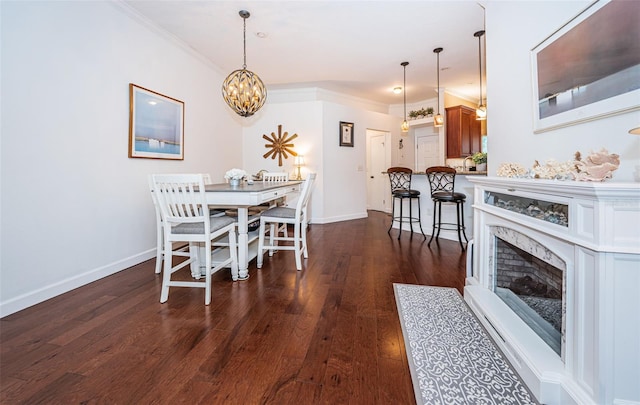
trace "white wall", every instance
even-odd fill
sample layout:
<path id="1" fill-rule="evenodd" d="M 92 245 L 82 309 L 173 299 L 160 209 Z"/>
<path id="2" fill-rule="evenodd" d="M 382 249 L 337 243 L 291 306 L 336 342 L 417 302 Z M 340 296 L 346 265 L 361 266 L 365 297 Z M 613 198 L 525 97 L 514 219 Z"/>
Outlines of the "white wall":
<path id="1" fill-rule="evenodd" d="M 326 223 L 366 217 L 367 200 L 366 179 L 366 129 L 372 129 L 392 132 L 395 137 L 399 137 L 400 119 L 387 114 L 373 111 L 379 109 L 377 105 L 369 105 L 361 100 L 315 88 L 287 90 L 271 92 L 267 103 L 251 122 L 245 123 L 244 134 L 244 169 L 251 173 L 255 173 L 261 169 L 276 171 L 284 169 L 290 173 L 294 172 L 293 159 L 283 160 L 283 166 L 279 167 L 277 161 L 262 158 L 267 149 L 262 134 L 270 136 L 271 132 L 277 133 L 277 125 L 282 124 L 282 131 L 299 134 L 293 142 L 295 151 L 305 156 L 306 165 L 302 171 L 303 177 L 311 170 L 318 173 L 312 196 L 310 217 L 312 223 Z M 339 124 L 340 120 L 354 123 L 354 147 L 339 147 Z"/>
<path id="2" fill-rule="evenodd" d="M 225 77 L 212 66 L 110 2 L 2 2 L 1 19 L 2 36 L 1 209 L 0 315 L 5 315 L 153 257 L 155 244 L 155 221 L 147 184 L 147 175 L 156 172 L 209 172 L 220 182 L 226 169 L 242 164 L 242 138 L 239 122 L 222 102 L 218 89 Z M 127 158 L 129 105 L 127 85 L 131 82 L 185 102 L 185 161 Z"/>
<path id="3" fill-rule="evenodd" d="M 289 136 L 295 134 L 299 136 L 291 141 L 294 145 L 293 150 L 305 157 L 305 166 L 300 169 L 303 179 L 310 172 L 318 173 L 312 194 L 309 210 L 309 216 L 312 222 L 320 222 L 318 218 L 324 218 L 322 201 L 323 197 L 324 168 L 322 164 L 322 148 L 317 145 L 322 145 L 322 103 L 318 101 L 301 101 L 293 103 L 276 102 L 276 94 L 269 94 L 268 101 L 258 114 L 254 116 L 254 120 L 246 122 L 243 131 L 244 148 L 243 152 L 244 170 L 251 174 L 255 174 L 262 169 L 273 172 L 287 172 L 292 176 L 296 174 L 293 155 L 283 159 L 283 165 L 279 166 L 279 159 L 266 158 L 262 157 L 271 149 L 265 147 L 269 142 L 263 139 L 263 134 L 270 138 L 272 133 L 278 136 L 278 125 L 282 125 L 282 134 L 287 132 Z"/>
<path id="4" fill-rule="evenodd" d="M 485 1 L 487 33 L 486 37 L 488 129 L 489 174 L 494 174 L 501 162 L 517 162 L 530 169 L 535 159 L 543 163 L 552 158 L 561 161 L 571 160 L 577 150 L 584 155 L 604 147 L 611 153 L 620 154 L 621 164 L 613 176 L 613 181 L 634 181 L 634 172 L 640 168 L 640 137 L 628 134 L 629 129 L 640 126 L 640 112 L 637 111 L 538 134 L 533 133 L 532 99 L 533 95 L 530 61 L 530 50 L 579 13 L 590 4 L 590 0 L 578 1 L 555 1 L 551 2 L 531 1 L 506 2 L 498 1 Z"/>

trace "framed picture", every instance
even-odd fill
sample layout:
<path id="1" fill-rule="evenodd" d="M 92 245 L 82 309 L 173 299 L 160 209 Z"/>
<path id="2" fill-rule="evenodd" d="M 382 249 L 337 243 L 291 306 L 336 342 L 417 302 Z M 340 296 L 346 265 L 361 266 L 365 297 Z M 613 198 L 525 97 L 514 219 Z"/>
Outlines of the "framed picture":
<path id="1" fill-rule="evenodd" d="M 145 158 L 184 160 L 184 103 L 180 101 L 130 83 L 129 87 L 130 105 L 129 130 L 129 158 Z"/>
<path id="2" fill-rule="evenodd" d="M 598 0 L 534 48 L 532 53 L 534 132 L 538 133 L 640 109 L 640 27 L 637 17 L 640 13 L 640 1 L 622 1 Z"/>
<path id="3" fill-rule="evenodd" d="M 353 132 L 354 128 L 354 124 L 349 122 L 345 122 L 341 121 L 340 124 L 340 146 L 344 146 L 353 147 L 354 145 L 354 137 Z"/>

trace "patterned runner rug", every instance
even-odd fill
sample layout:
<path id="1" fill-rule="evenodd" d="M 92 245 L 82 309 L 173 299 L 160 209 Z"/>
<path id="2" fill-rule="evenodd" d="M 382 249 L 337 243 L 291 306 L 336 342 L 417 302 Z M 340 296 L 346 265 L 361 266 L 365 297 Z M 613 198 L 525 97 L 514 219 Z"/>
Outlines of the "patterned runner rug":
<path id="1" fill-rule="evenodd" d="M 400 284 L 394 283 L 394 290 L 416 397 L 417 404 L 532 404 L 538 403 L 475 317 L 456 289 L 450 288 Z"/>

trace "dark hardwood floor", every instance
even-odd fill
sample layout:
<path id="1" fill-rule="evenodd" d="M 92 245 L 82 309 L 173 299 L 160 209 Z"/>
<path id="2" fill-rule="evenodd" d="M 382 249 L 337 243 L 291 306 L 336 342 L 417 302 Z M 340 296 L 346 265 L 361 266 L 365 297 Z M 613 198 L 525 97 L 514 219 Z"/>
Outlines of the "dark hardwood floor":
<path id="1" fill-rule="evenodd" d="M 300 272 L 296 271 L 292 252 L 277 252 L 259 271 L 251 261 L 249 281 L 232 282 L 228 270 L 214 274 L 211 306 L 205 306 L 203 289 L 172 288 L 167 304 L 159 304 L 161 276 L 154 274 L 154 259 L 9 316 L 0 319 L 0 404 L 166 404 L 189 403 L 216 404 L 415 404 L 415 399 L 392 284 L 403 283 L 454 287 L 463 292 L 465 257 L 457 241 L 442 240 L 429 246 L 420 234 L 404 233 L 398 242 L 396 229 L 388 236 L 389 215 L 371 210 L 369 218 L 309 227 L 309 257 Z"/>

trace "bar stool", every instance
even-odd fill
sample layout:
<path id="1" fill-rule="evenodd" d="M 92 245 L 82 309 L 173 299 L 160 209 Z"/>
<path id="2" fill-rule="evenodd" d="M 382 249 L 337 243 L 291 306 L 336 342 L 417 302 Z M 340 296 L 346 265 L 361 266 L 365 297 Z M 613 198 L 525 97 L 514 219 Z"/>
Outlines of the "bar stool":
<path id="1" fill-rule="evenodd" d="M 431 193 L 431 197 L 434 203 L 434 209 L 432 235 L 428 243 L 428 247 L 435 236 L 437 241 L 441 229 L 450 230 L 457 230 L 459 242 L 462 249 L 465 250 L 462 240 L 463 235 L 466 243 L 469 243 L 465 233 L 464 218 L 464 214 L 463 207 L 467 196 L 463 193 L 455 192 L 454 189 L 456 170 L 452 168 L 444 166 L 436 166 L 427 168 L 426 173 L 430 185 Z M 442 203 L 455 203 L 457 212 L 456 223 L 442 223 L 441 216 Z"/>
<path id="2" fill-rule="evenodd" d="M 392 167 L 386 170 L 390 179 L 392 199 L 392 219 L 388 234 L 392 228 L 395 221 L 399 221 L 399 232 L 398 239 L 400 239 L 403 220 L 410 223 L 411 232 L 413 235 L 413 223 L 416 222 L 420 225 L 420 230 L 426 240 L 424 232 L 421 225 L 420 200 L 420 191 L 411 189 L 412 170 L 410 168 L 398 167 Z M 403 216 L 403 203 L 407 198 L 409 202 L 409 217 Z M 416 200 L 418 204 L 418 216 L 413 218 L 412 204 Z M 395 216 L 395 203 L 397 199 L 400 203 L 400 212 L 399 216 Z"/>

